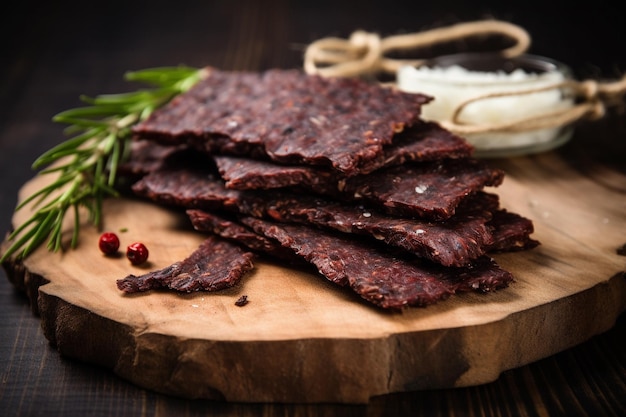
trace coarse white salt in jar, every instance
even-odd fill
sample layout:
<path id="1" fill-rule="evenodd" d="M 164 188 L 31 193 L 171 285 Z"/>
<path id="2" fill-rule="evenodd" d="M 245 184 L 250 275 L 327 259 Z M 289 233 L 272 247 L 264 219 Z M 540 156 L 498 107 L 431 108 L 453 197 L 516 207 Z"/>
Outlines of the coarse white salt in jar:
<path id="1" fill-rule="evenodd" d="M 404 66 L 399 69 L 397 75 L 397 85 L 400 90 L 431 95 L 435 99 L 422 108 L 422 119 L 451 124 L 453 132 L 455 126 L 470 128 L 464 131 L 457 132 L 473 144 L 479 157 L 503 157 L 535 153 L 550 150 L 568 141 L 573 131 L 572 126 L 553 126 L 539 129 L 525 128 L 524 120 L 540 117 L 554 111 L 570 108 L 574 105 L 574 99 L 558 85 L 570 77 L 569 69 L 561 63 L 541 57 L 528 55 L 511 58 L 490 54 L 458 54 L 438 58 L 421 67 Z M 516 128 L 497 128 L 519 120 Z M 454 123 L 451 123 L 455 112 L 463 104 Z"/>

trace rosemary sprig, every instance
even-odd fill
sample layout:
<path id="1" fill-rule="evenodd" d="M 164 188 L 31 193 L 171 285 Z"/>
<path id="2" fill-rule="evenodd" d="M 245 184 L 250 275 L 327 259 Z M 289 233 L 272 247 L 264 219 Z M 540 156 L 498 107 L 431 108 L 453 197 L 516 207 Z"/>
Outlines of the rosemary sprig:
<path id="1" fill-rule="evenodd" d="M 147 84 L 152 87 L 128 93 L 101 95 L 94 98 L 80 97 L 87 106 L 65 111 L 54 116 L 53 121 L 68 124 L 66 131 L 73 136 L 41 155 L 33 164 L 33 169 L 40 170 L 39 174 L 56 174 L 54 181 L 32 194 L 17 206 L 19 210 L 32 203 L 34 212 L 31 217 L 12 232 L 7 239 L 12 242 L 0 259 L 2 263 L 19 250 L 18 257 L 25 258 L 48 239 L 48 250 L 57 251 L 62 248 L 63 221 L 68 211 L 72 210 L 74 214 L 74 224 L 70 247 L 77 247 L 80 221 L 79 208 L 85 207 L 92 223 L 99 227 L 102 221 L 102 203 L 104 198 L 119 195 L 114 188 L 118 166 L 127 153 L 132 126 L 148 117 L 152 112 L 192 86 L 200 79 L 203 70 L 181 66 L 146 69 L 125 74 L 125 80 Z"/>

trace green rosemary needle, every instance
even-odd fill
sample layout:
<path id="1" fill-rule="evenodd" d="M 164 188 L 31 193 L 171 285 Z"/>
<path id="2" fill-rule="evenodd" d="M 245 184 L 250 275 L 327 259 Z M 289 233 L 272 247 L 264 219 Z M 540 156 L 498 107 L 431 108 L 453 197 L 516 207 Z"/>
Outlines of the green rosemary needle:
<path id="1" fill-rule="evenodd" d="M 79 208 L 86 207 L 90 222 L 99 227 L 102 221 L 102 203 L 104 198 L 118 195 L 114 187 L 119 164 L 126 155 L 133 125 L 145 119 L 155 110 L 168 102 L 177 95 L 190 89 L 202 76 L 202 69 L 181 66 L 146 69 L 125 74 L 125 80 L 147 84 L 152 87 L 127 93 L 100 95 L 94 98 L 80 97 L 87 106 L 64 111 L 53 117 L 55 122 L 68 124 L 66 132 L 73 136 L 41 155 L 33 164 L 33 169 L 40 170 L 39 174 L 57 175 L 51 183 L 35 192 L 19 204 L 15 210 L 19 210 L 32 203 L 33 213 L 31 217 L 12 232 L 7 239 L 12 243 L 1 257 L 0 263 L 19 251 L 18 257 L 25 258 L 47 240 L 48 250 L 57 251 L 62 248 L 63 221 L 69 210 L 74 212 L 74 224 L 70 246 L 77 247 L 80 221 Z"/>

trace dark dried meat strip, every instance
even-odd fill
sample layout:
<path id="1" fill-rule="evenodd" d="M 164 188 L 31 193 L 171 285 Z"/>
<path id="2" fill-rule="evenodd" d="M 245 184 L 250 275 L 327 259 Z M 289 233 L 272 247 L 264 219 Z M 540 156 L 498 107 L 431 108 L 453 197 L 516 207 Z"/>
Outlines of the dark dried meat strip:
<path id="1" fill-rule="evenodd" d="M 500 289 L 505 288 L 514 282 L 514 276 L 509 272 L 504 270 L 491 258 L 486 255 L 475 260 L 472 265 L 466 268 L 457 268 L 444 275 L 442 279 L 456 294 L 460 293 L 471 292 L 487 293 L 496 291 Z"/>
<path id="2" fill-rule="evenodd" d="M 162 145 L 146 140 L 136 140 L 130 142 L 130 157 L 119 164 L 118 169 L 119 175 L 126 176 L 131 178 L 136 177 L 140 177 L 158 169 L 165 165 L 168 158 L 184 149 L 184 146 L 174 146 Z"/>
<path id="3" fill-rule="evenodd" d="M 188 168 L 172 169 L 168 168 L 158 170 L 147 175 L 133 185 L 132 189 L 135 194 L 149 199 L 161 204 L 187 208 L 221 209 L 234 206 L 241 198 L 242 191 L 226 189 L 219 175 L 211 173 L 210 170 Z"/>
<path id="4" fill-rule="evenodd" d="M 446 219 L 454 215 L 456 207 L 465 197 L 488 186 L 499 186 L 504 178 L 503 171 L 488 166 L 482 162 L 471 158 L 465 158 L 457 160 L 415 163 L 383 169 L 364 175 L 359 175 L 348 178 L 339 178 L 330 171 L 293 166 L 284 167 L 265 162 L 248 159 L 224 156 L 215 158 L 220 174 L 226 181 L 228 188 L 248 189 L 263 188 L 296 187 L 310 190 L 318 194 L 349 201 L 366 201 L 392 215 L 415 216 L 437 220 Z"/>
<path id="5" fill-rule="evenodd" d="M 421 121 L 407 128 L 395 136 L 392 145 L 385 147 L 385 161 L 384 166 L 400 165 L 406 162 L 413 161 L 429 161 L 447 159 L 455 159 L 471 157 L 474 149 L 472 145 L 465 139 L 445 129 L 435 122 Z"/>
<path id="6" fill-rule="evenodd" d="M 138 137 L 178 144 L 185 142 L 216 151 L 224 146 L 223 139 L 228 138 L 232 143 L 263 150 L 270 159 L 284 163 L 299 163 L 330 166 L 348 175 L 358 174 L 363 166 L 383 165 L 383 147 L 391 143 L 394 135 L 418 120 L 422 105 L 431 100 L 427 96 L 402 92 L 354 78 L 325 78 L 306 74 L 299 70 L 270 70 L 262 73 L 222 71 L 208 68 L 208 76 L 193 87 L 153 113 L 147 120 L 136 125 L 133 130 Z M 214 147 L 210 143 L 215 137 L 220 138 Z"/>
<path id="7" fill-rule="evenodd" d="M 392 215 L 415 216 L 437 220 L 445 220 L 454 215 L 457 206 L 468 196 L 488 186 L 496 187 L 500 185 L 504 177 L 503 171 L 488 166 L 482 162 L 474 159 L 449 160 L 445 163 L 438 162 L 407 164 L 401 166 L 383 169 L 368 175 L 352 177 L 342 182 L 338 190 L 324 189 L 315 190 L 321 193 L 338 195 L 346 199 L 365 201 Z"/>
<path id="8" fill-rule="evenodd" d="M 237 243 L 253 251 L 266 254 L 281 260 L 287 261 L 293 264 L 300 263 L 298 258 L 294 256 L 293 252 L 283 247 L 274 240 L 269 239 L 256 233 L 247 227 L 237 222 L 229 220 L 224 216 L 198 209 L 189 209 L 186 212 L 194 228 L 201 232 L 212 233 L 221 237 Z"/>
<path id="9" fill-rule="evenodd" d="M 507 252 L 525 250 L 531 249 L 539 245 L 539 241 L 535 240 L 530 237 L 534 230 L 534 226 L 531 220 L 515 213 L 502 209 L 493 213 L 493 218 L 487 223 L 492 230 L 493 240 L 492 244 L 488 249 L 489 252 Z"/>
<path id="10" fill-rule="evenodd" d="M 332 203 L 308 206 L 290 199 L 267 202 L 265 207 L 256 204 L 248 205 L 238 211 L 251 215 L 267 217 L 280 222 L 292 222 L 334 229 L 342 232 L 369 235 L 388 244 L 445 266 L 462 266 L 485 253 L 518 251 L 531 249 L 541 244 L 536 240 L 531 238 L 534 228 L 531 220 L 520 215 L 503 209 L 498 209 L 498 199 L 494 194 L 480 194 L 466 202 L 469 208 L 464 208 L 462 216 L 467 216 L 464 221 L 459 219 L 460 215 L 444 223 L 422 223 L 415 219 L 392 218 L 366 211 L 348 210 L 343 206 Z M 292 257 L 285 253 L 272 242 L 233 221 L 199 209 L 190 209 L 187 213 L 195 229 L 202 232 L 211 232 L 239 242 L 253 250 L 263 252 L 282 259 L 293 261 Z M 481 248 L 477 248 L 471 238 L 477 233 L 484 240 Z M 471 256 L 467 255 L 468 250 L 461 245 L 465 245 L 476 252 Z M 481 236 L 486 225 L 489 232 L 489 236 Z M 431 248 L 441 248 L 439 253 Z M 477 230 L 471 227 L 477 225 Z"/>
<path id="11" fill-rule="evenodd" d="M 337 178 L 336 173 L 314 167 L 301 165 L 279 165 L 269 161 L 226 155 L 218 155 L 213 158 L 226 187 L 230 189 L 244 190 L 273 189 L 291 187 L 300 187 L 306 189 L 316 188 L 323 184 L 326 188 L 328 184 L 336 184 Z"/>
<path id="12" fill-rule="evenodd" d="M 197 291 L 216 291 L 233 286 L 238 283 L 242 276 L 253 268 L 253 253 L 242 250 L 240 246 L 214 236 L 209 236 L 188 258 L 160 270 L 149 272 L 140 276 L 130 275 L 117 281 L 117 288 L 127 293 L 134 293 L 164 288 L 187 293 Z"/>
<path id="13" fill-rule="evenodd" d="M 464 266 L 485 253 L 493 243 L 491 228 L 485 223 L 492 218 L 492 212 L 498 208 L 498 197 L 492 194 L 480 193 L 470 199 L 460 213 L 445 222 L 436 222 L 389 216 L 359 205 L 342 204 L 318 198 L 283 194 L 277 197 L 269 196 L 262 198 L 242 200 L 238 206 L 239 212 L 257 217 L 263 217 L 282 222 L 294 222 L 347 233 L 368 236 L 392 246 L 403 249 L 415 255 L 446 266 Z"/>
<path id="14" fill-rule="evenodd" d="M 270 161 L 229 155 L 215 155 L 214 160 L 228 188 L 239 189 L 268 189 L 302 185 L 308 188 L 322 182 L 327 183 L 338 180 L 340 176 L 335 172 L 316 167 L 301 165 L 279 165 Z M 398 165 L 410 161 L 428 161 L 446 159 L 470 158 L 473 148 L 467 141 L 442 128 L 438 124 L 431 122 L 419 122 L 403 131 L 394 138 L 394 143 L 384 148 L 384 167 Z M 364 168 L 363 173 L 371 172 Z"/>
<path id="15" fill-rule="evenodd" d="M 498 207 L 497 195 L 482 193 L 470 196 L 457 215 L 444 222 L 438 222 L 389 216 L 355 205 L 343 204 L 309 196 L 270 192 L 258 193 L 226 189 L 222 181 L 206 172 L 179 169 L 171 171 L 157 171 L 145 177 L 133 187 L 137 194 L 161 203 L 177 205 L 188 209 L 197 208 L 212 210 L 221 210 L 259 217 L 266 217 L 282 221 L 299 222 L 326 228 L 332 228 L 343 232 L 367 235 L 444 265 L 462 266 L 485 253 L 492 244 L 491 229 L 484 224 L 491 218 L 491 212 Z"/>
<path id="16" fill-rule="evenodd" d="M 296 254 L 317 267 L 318 271 L 329 280 L 341 286 L 347 286 L 364 299 L 379 307 L 387 309 L 399 309 L 409 306 L 427 306 L 447 298 L 457 292 L 476 290 L 484 292 L 491 291 L 507 286 L 513 279 L 512 275 L 498 267 L 493 260 L 487 258 L 481 259 L 468 268 L 448 268 L 407 259 L 374 247 L 368 244 L 342 236 L 323 232 L 299 225 L 276 224 L 255 218 L 248 217 L 241 220 L 257 232 L 280 242 L 283 246 L 291 248 Z"/>
<path id="17" fill-rule="evenodd" d="M 488 167 L 481 161 L 466 158 L 458 160 L 451 160 L 446 163 L 434 162 L 427 162 L 382 169 L 371 174 L 355 176 L 344 180 L 327 182 L 322 176 L 309 182 L 309 190 L 317 194 L 350 202 L 354 201 L 371 205 L 388 214 L 436 220 L 444 220 L 454 215 L 457 206 L 468 196 L 488 186 L 496 186 L 500 184 L 504 175 L 501 170 Z M 224 183 L 215 173 L 207 167 L 213 166 L 212 162 L 204 161 L 204 167 L 199 169 L 188 162 L 152 173 L 138 182 L 135 188 L 138 194 L 148 196 L 154 194 L 163 198 L 169 195 L 173 199 L 181 200 L 179 204 L 189 208 L 200 207 L 192 203 L 193 198 L 204 204 L 217 186 L 223 194 Z M 230 190 L 230 194 L 234 199 L 239 195 L 236 190 Z"/>

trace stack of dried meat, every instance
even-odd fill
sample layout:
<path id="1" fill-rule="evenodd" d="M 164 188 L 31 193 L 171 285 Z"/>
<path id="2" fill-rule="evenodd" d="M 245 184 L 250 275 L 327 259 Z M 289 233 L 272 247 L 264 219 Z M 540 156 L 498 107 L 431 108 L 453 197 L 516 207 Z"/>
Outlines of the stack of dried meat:
<path id="1" fill-rule="evenodd" d="M 252 267 L 252 254 L 265 253 L 297 267 L 311 265 L 328 280 L 350 289 L 369 302 L 383 308 L 397 309 L 407 306 L 426 306 L 460 291 L 488 292 L 507 286 L 514 278 L 488 255 L 493 252 L 528 249 L 537 245 L 530 220 L 501 208 L 498 196 L 484 189 L 500 185 L 504 173 L 472 157 L 472 148 L 466 141 L 431 122 L 420 119 L 420 108 L 432 98 L 423 95 L 406 93 L 358 79 L 328 79 L 304 74 L 297 70 L 272 70 L 264 72 L 229 72 L 209 68 L 207 77 L 134 128 L 137 148 L 129 165 L 140 172 L 144 161 L 150 161 L 149 168 L 132 187 L 136 194 L 162 204 L 184 208 L 196 230 L 213 234 L 191 257 L 163 270 L 118 280 L 118 288 L 129 293 L 156 288 L 169 288 L 181 291 L 212 290 L 234 285 Z M 170 150 L 156 166 L 149 154 Z"/>

